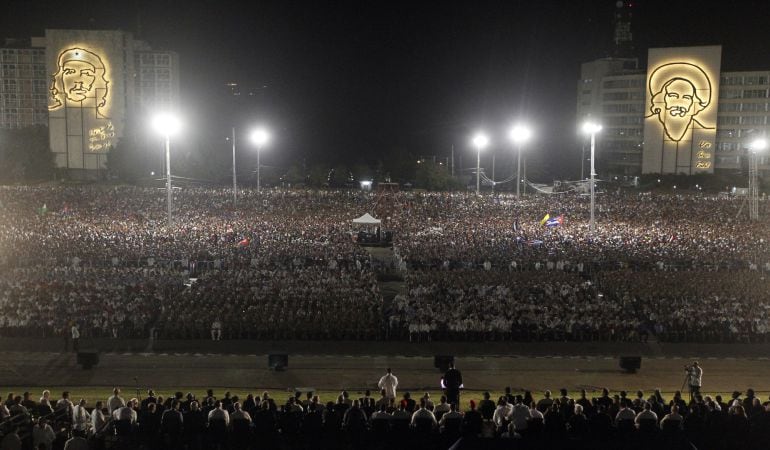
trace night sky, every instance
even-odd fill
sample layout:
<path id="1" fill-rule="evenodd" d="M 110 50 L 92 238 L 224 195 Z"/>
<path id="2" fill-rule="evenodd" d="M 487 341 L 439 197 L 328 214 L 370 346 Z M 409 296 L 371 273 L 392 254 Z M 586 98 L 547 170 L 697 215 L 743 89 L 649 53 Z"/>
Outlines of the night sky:
<path id="1" fill-rule="evenodd" d="M 182 2 L 161 1 L 102 2 L 76 0 L 51 2 L 6 0 L 0 19 L 0 37 L 25 37 L 42 35 L 45 28 L 124 29 L 160 48 L 179 51 L 182 65 L 182 101 L 192 140 L 204 134 L 225 136 L 231 124 L 245 129 L 247 123 L 268 122 L 276 137 L 267 160 L 284 165 L 302 158 L 332 162 L 376 161 L 400 154 L 448 156 L 452 146 L 469 166 L 476 154 L 469 146 L 469 136 L 480 127 L 489 132 L 494 150 L 502 158 L 512 154 L 504 131 L 519 117 L 536 127 L 536 139 L 529 145 L 531 177 L 546 181 L 579 173 L 580 137 L 575 130 L 576 88 L 581 62 L 609 55 L 612 48 L 612 23 L 615 1 L 470 1 L 466 2 L 316 1 L 232 2 L 228 1 Z M 640 0 L 633 5 L 634 46 L 644 65 L 647 47 L 723 44 L 722 70 L 770 70 L 770 1 L 713 2 Z M 223 85 L 231 80 L 256 93 L 248 107 L 239 110 L 223 101 Z"/>

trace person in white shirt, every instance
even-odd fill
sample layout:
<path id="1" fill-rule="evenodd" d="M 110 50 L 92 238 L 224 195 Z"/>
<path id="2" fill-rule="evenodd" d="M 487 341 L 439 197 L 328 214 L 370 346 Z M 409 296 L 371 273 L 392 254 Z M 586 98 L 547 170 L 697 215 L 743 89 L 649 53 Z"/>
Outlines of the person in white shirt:
<path id="1" fill-rule="evenodd" d="M 636 414 L 634 410 L 629 407 L 627 399 L 621 403 L 621 408 L 615 418 L 615 423 L 616 425 L 623 421 L 629 421 L 633 422 L 636 418 Z"/>
<path id="2" fill-rule="evenodd" d="M 102 401 L 97 401 L 95 406 L 91 413 L 91 432 L 94 434 L 98 434 L 105 426 L 107 422 L 107 418 L 103 412 L 104 405 Z"/>
<path id="3" fill-rule="evenodd" d="M 230 418 L 232 421 L 238 420 L 245 420 L 251 422 L 251 415 L 247 412 L 242 410 L 241 404 L 238 402 L 233 403 L 234 410 Z"/>
<path id="4" fill-rule="evenodd" d="M 441 428 L 443 430 L 447 422 L 453 419 L 457 419 L 461 420 L 463 417 L 462 413 L 457 411 L 456 405 L 450 405 L 450 410 L 441 416 L 441 420 L 439 421 L 439 425 Z"/>
<path id="5" fill-rule="evenodd" d="M 78 405 L 73 408 L 72 417 L 72 429 L 78 431 L 86 433 L 88 431 L 91 424 L 91 417 L 89 413 L 86 408 L 86 399 L 81 399 L 78 404 Z"/>
<path id="6" fill-rule="evenodd" d="M 77 326 L 74 322 L 71 328 L 71 334 L 73 345 L 73 352 L 75 352 L 79 351 L 79 341 L 80 335 L 79 330 Z"/>
<path id="7" fill-rule="evenodd" d="M 537 408 L 534 402 L 533 402 L 532 406 L 530 409 L 531 420 L 534 419 L 538 419 L 542 421 L 544 421 L 544 415 Z"/>
<path id="8" fill-rule="evenodd" d="M 211 336 L 212 340 L 217 341 L 221 340 L 222 332 L 222 324 L 219 318 L 215 318 L 211 326 Z"/>
<path id="9" fill-rule="evenodd" d="M 435 416 L 438 417 L 443 417 L 443 413 L 444 414 L 448 413 L 451 409 L 450 405 L 447 402 L 447 397 L 442 395 L 439 404 L 435 406 L 433 411 Z"/>
<path id="10" fill-rule="evenodd" d="M 663 430 L 667 423 L 672 422 L 676 423 L 676 428 L 681 429 L 682 425 L 683 417 L 679 413 L 679 409 L 677 405 L 673 405 L 671 408 L 671 412 L 668 414 L 661 420 L 660 425 Z"/>
<path id="11" fill-rule="evenodd" d="M 33 445 L 35 449 L 39 449 L 42 445 L 45 450 L 51 450 L 53 442 L 56 438 L 56 436 L 52 428 L 48 423 L 46 419 L 41 417 L 33 428 Z"/>
<path id="12" fill-rule="evenodd" d="M 73 431 L 73 436 L 65 442 L 64 450 L 89 450 L 90 448 L 87 440 L 83 437 L 82 432 Z"/>
<path id="13" fill-rule="evenodd" d="M 654 421 L 656 425 L 658 418 L 656 413 L 651 410 L 651 404 L 648 402 L 644 402 L 644 409 L 640 413 L 636 415 L 635 419 L 635 423 L 638 427 L 643 421 Z"/>
<path id="14" fill-rule="evenodd" d="M 107 404 L 108 410 L 111 415 L 115 410 L 116 410 L 125 406 L 125 402 L 123 398 L 119 397 L 121 392 L 119 388 L 115 387 L 113 390 L 113 395 L 107 399 Z"/>
<path id="15" fill-rule="evenodd" d="M 228 411 L 223 408 L 221 401 L 217 401 L 214 409 L 209 412 L 208 417 L 208 422 L 219 420 L 224 421 L 225 426 L 229 426 L 230 421 L 230 417 Z"/>
<path id="16" fill-rule="evenodd" d="M 513 406 L 509 404 L 506 397 L 501 396 L 498 401 L 498 405 L 493 415 L 493 421 L 498 429 L 505 426 L 505 422 L 509 420 L 513 410 Z"/>
<path id="17" fill-rule="evenodd" d="M 387 368 L 385 375 L 381 377 L 378 383 L 378 387 L 385 390 L 386 396 L 390 399 L 396 399 L 396 389 L 398 385 L 398 379 L 392 372 L 391 368 Z"/>
<path id="18" fill-rule="evenodd" d="M 511 423 L 515 431 L 521 431 L 527 429 L 529 420 L 531 416 L 530 408 L 523 404 L 521 395 L 516 396 L 516 403 L 513 407 L 510 417 Z"/>
<path id="19" fill-rule="evenodd" d="M 136 399 L 131 399 L 126 405 L 120 408 L 115 410 L 112 414 L 114 419 L 120 421 L 129 421 L 132 425 L 137 423 L 137 413 L 134 409 Z"/>
<path id="20" fill-rule="evenodd" d="M 411 421 L 411 426 L 415 427 L 419 421 L 427 420 L 432 422 L 432 427 L 434 428 L 438 425 L 434 415 L 430 410 L 426 409 L 426 402 L 424 398 L 420 400 L 420 407 L 412 414 Z"/>

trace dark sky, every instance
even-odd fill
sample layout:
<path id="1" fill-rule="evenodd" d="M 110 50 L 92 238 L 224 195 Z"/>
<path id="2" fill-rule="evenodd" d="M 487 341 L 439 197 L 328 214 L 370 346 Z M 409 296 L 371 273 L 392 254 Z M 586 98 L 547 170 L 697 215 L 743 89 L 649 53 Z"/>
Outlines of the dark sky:
<path id="1" fill-rule="evenodd" d="M 222 121 L 228 115 L 210 106 L 225 81 L 259 89 L 256 104 L 247 115 L 225 120 L 239 126 L 262 120 L 275 129 L 274 161 L 283 164 L 303 157 L 328 161 L 388 158 L 400 151 L 423 155 L 449 155 L 451 146 L 470 163 L 475 154 L 469 145 L 469 137 L 477 127 L 489 131 L 497 155 L 511 155 L 504 130 L 519 117 L 536 127 L 536 138 L 530 146 L 531 173 L 547 181 L 552 177 L 571 176 L 578 172 L 580 140 L 575 128 L 576 88 L 581 62 L 608 55 L 611 49 L 614 0 L 588 1 L 341 1 L 134 1 L 126 3 L 85 1 L 51 2 L 11 0 L 0 16 L 0 33 L 8 37 L 42 35 L 44 28 L 119 28 L 137 33 L 156 47 L 179 51 L 182 63 L 182 95 L 186 114 L 197 133 L 224 134 Z M 723 44 L 723 70 L 770 69 L 770 1 L 649 1 L 634 2 L 634 45 L 643 60 L 648 47 Z"/>

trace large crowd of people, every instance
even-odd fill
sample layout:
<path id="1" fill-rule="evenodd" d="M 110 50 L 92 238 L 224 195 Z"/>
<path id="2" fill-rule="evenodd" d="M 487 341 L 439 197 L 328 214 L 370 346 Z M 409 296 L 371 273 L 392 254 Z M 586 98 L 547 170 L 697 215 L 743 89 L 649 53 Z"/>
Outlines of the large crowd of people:
<path id="1" fill-rule="evenodd" d="M 536 449 L 603 449 L 632 448 L 730 450 L 761 449 L 770 447 L 770 400 L 762 399 L 751 389 L 734 392 L 731 397 L 675 393 L 669 398 L 660 391 L 610 394 L 607 389 L 589 393 L 583 390 L 572 397 L 566 389 L 553 393 L 513 392 L 509 387 L 496 399 L 488 393 L 463 396 L 461 403 L 447 402 L 447 394 L 436 400 L 426 394 L 413 399 L 408 391 L 398 395 L 387 389 L 372 397 L 368 391 L 354 399 L 344 390 L 335 401 L 322 402 L 314 392 L 299 392 L 279 398 L 268 392 L 239 396 L 226 391 L 221 397 L 211 389 L 199 397 L 192 393 L 177 392 L 165 399 L 149 389 L 145 396 L 128 398 L 117 388 L 97 401 L 72 397 L 65 391 L 56 399 L 46 390 L 37 401 L 28 391 L 22 395 L 11 393 L 0 406 L 0 449 L 137 449 L 156 450 L 233 449 L 378 449 L 387 448 L 426 449 L 482 449 L 509 448 Z"/>
<path id="2" fill-rule="evenodd" d="M 87 185 L 71 187 L 3 187 L 0 195 L 0 334 L 42 336 L 69 334 L 74 325 L 82 337 L 235 338 L 300 339 L 506 339 L 643 340 L 654 334 L 663 340 L 766 341 L 770 302 L 765 275 L 770 269 L 770 231 L 760 223 L 748 222 L 741 200 L 698 195 L 616 193 L 599 196 L 596 233 L 588 233 L 588 200 L 579 194 L 525 196 L 403 192 L 382 194 L 355 191 L 243 190 L 234 210 L 229 189 L 182 188 L 174 192 L 173 224 L 166 224 L 165 192 L 151 188 Z M 384 219 L 382 228 L 392 232 L 395 259 L 405 278 L 406 293 L 384 303 L 377 279 L 377 264 L 355 240 L 358 230 L 350 220 L 368 211 Z M 545 226 L 545 215 L 562 218 L 556 226 Z"/>

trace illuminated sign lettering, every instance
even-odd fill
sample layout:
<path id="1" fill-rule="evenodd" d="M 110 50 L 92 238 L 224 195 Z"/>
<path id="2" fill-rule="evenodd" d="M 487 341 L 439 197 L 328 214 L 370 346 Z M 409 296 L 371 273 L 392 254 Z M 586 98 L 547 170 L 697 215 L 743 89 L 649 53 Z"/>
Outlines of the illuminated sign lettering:
<path id="1" fill-rule="evenodd" d="M 114 127 L 111 121 L 106 125 L 99 127 L 90 129 L 88 139 L 88 149 L 92 152 L 106 151 L 112 146 L 115 135 Z"/>

